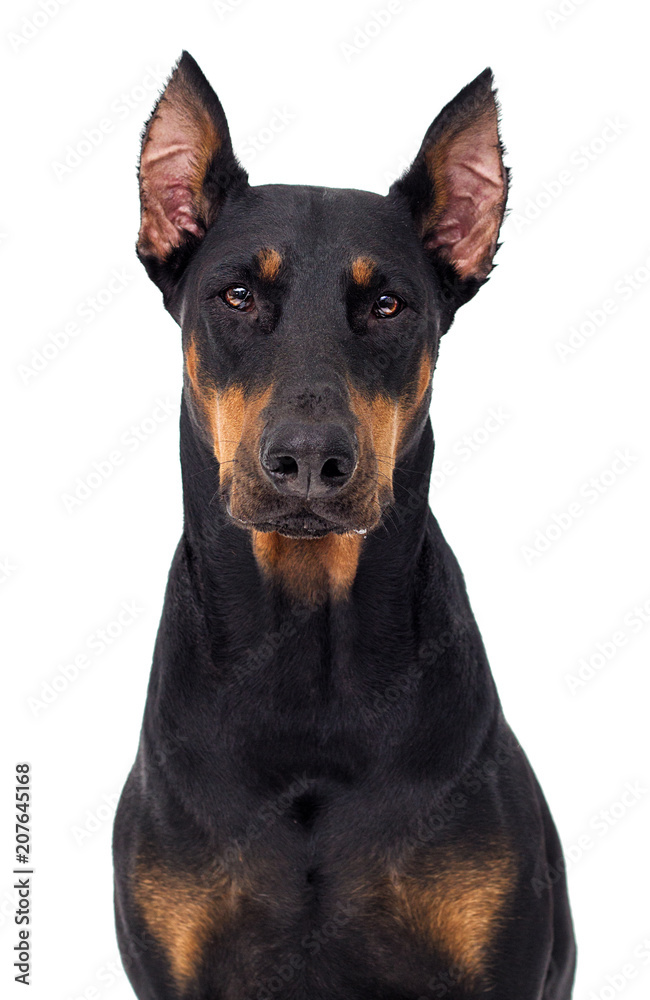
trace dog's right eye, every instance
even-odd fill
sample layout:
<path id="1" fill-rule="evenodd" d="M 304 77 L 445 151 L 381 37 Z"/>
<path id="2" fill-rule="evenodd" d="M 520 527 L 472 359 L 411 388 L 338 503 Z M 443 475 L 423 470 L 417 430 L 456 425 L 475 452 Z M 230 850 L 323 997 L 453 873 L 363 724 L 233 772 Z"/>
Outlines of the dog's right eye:
<path id="1" fill-rule="evenodd" d="M 245 312 L 250 311 L 254 305 L 253 295 L 249 289 L 242 285 L 233 285 L 223 290 L 219 295 L 229 307 Z"/>
<path id="2" fill-rule="evenodd" d="M 374 316 L 378 318 L 391 318 L 399 314 L 403 309 L 405 304 L 398 296 L 388 293 L 380 296 L 373 304 L 372 311 Z"/>

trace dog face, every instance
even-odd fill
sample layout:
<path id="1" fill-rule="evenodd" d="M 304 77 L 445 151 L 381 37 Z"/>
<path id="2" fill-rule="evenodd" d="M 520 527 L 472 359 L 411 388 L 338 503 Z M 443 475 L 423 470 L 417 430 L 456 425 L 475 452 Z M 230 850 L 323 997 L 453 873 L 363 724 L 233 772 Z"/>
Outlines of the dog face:
<path id="1" fill-rule="evenodd" d="M 281 185 L 252 186 L 234 155 L 222 106 L 192 58 L 184 52 L 145 130 L 139 172 L 142 213 L 137 252 L 183 331 L 186 400 L 195 433 L 207 444 L 219 463 L 219 494 L 232 520 L 253 530 L 309 538 L 332 534 L 365 534 L 377 526 L 393 500 L 393 470 L 416 439 L 426 419 L 439 340 L 451 323 L 456 309 L 474 294 L 490 273 L 508 192 L 490 70 L 486 70 L 442 111 L 429 129 L 413 165 L 385 197 L 364 191 Z"/>

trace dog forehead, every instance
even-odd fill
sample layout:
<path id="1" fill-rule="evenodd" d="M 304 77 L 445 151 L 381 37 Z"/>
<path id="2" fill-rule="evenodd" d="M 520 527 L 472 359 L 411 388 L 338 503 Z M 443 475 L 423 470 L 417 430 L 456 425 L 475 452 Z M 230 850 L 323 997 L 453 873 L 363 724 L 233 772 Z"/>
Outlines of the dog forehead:
<path id="1" fill-rule="evenodd" d="M 243 195 L 227 203 L 209 232 L 204 248 L 212 259 L 219 259 L 224 253 L 253 255 L 261 248 L 270 248 L 289 255 L 294 263 L 317 260 L 324 266 L 347 267 L 361 255 L 386 267 L 394 261 L 396 267 L 411 257 L 414 263 L 421 257 L 420 247 L 408 215 L 389 198 L 370 191 L 300 185 L 273 184 L 252 187 Z"/>

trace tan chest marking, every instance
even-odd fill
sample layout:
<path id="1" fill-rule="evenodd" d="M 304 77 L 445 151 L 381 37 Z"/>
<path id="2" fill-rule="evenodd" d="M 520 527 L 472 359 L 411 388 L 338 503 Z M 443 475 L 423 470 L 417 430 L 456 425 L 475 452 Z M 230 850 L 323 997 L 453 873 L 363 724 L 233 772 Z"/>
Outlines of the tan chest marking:
<path id="1" fill-rule="evenodd" d="M 471 983 L 487 971 L 490 949 L 502 924 L 506 906 L 516 882 L 516 865 L 513 857 L 505 852 L 496 852 L 486 857 L 445 854 L 440 860 L 440 868 L 432 868 L 422 875 L 393 873 L 392 878 L 401 919 L 415 929 L 422 939 L 440 949 L 450 961 L 459 967 Z"/>
<path id="2" fill-rule="evenodd" d="M 356 574 L 363 538 L 358 535 L 346 535 L 328 534 L 321 538 L 309 539 L 298 539 L 288 538 L 275 532 L 260 532 L 253 530 L 252 535 L 253 550 L 259 566 L 266 575 L 272 578 L 279 578 L 292 595 L 307 605 L 317 605 L 330 596 L 337 601 L 348 593 Z"/>
<path id="3" fill-rule="evenodd" d="M 195 978 L 205 948 L 210 937 L 221 930 L 236 912 L 239 901 L 239 893 L 235 884 L 224 876 L 202 879 L 189 874 L 174 872 L 160 864 L 140 861 L 137 866 L 133 882 L 134 898 L 149 931 L 166 955 L 174 981 L 180 990 L 184 990 Z"/>

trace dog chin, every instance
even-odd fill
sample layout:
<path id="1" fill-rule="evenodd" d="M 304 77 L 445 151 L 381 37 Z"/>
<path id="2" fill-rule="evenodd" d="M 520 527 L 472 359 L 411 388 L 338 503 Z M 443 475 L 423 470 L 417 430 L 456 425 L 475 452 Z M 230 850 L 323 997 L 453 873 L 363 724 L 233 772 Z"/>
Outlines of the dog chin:
<path id="1" fill-rule="evenodd" d="M 275 515 L 272 520 L 263 518 L 240 518 L 227 506 L 229 517 L 240 527 L 266 533 L 274 532 L 289 538 L 304 539 L 313 539 L 323 537 L 329 534 L 356 534 L 362 536 L 368 534 L 368 528 L 352 523 L 337 522 L 310 511 L 280 516 Z"/>
<path id="2" fill-rule="evenodd" d="M 326 520 L 316 515 L 311 515 L 304 517 L 294 517 L 279 519 L 273 522 L 264 522 L 254 523 L 250 526 L 258 531 L 267 532 L 275 532 L 288 538 L 305 539 L 313 539 L 323 537 L 328 534 L 345 534 L 354 533 L 365 534 L 365 530 L 356 528 L 350 525 L 337 524 Z"/>

